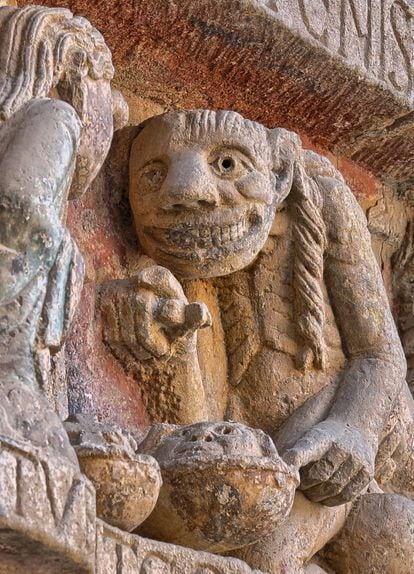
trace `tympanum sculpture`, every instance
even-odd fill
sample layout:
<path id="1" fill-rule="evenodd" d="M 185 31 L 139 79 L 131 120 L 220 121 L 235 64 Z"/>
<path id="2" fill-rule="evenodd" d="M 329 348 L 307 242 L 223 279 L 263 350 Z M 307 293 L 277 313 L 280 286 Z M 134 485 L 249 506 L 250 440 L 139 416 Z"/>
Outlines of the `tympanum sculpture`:
<path id="1" fill-rule="evenodd" d="M 365 514 L 353 510 L 354 530 L 359 532 L 358 517 L 365 516 L 366 549 L 349 571 L 387 571 L 412 572 L 414 565 L 412 526 L 414 519 L 413 502 L 394 494 L 382 494 L 373 477 L 385 476 L 403 428 L 412 422 L 400 414 L 400 405 L 409 400 L 405 383 L 405 360 L 389 308 L 378 265 L 373 257 L 365 217 L 341 175 L 325 157 L 303 149 L 296 134 L 280 129 L 268 129 L 231 111 L 174 111 L 144 122 L 133 145 L 130 163 L 130 201 L 138 237 L 147 257 L 138 276 L 109 286 L 104 298 L 103 310 L 106 321 L 104 337 L 113 352 L 134 375 L 148 393 L 148 408 L 155 421 L 182 424 L 221 419 L 236 421 L 261 429 L 271 436 L 285 461 L 300 470 L 300 484 L 290 518 L 256 543 L 237 552 L 252 566 L 268 572 L 301 572 L 313 555 L 340 531 L 351 508 L 370 507 Z M 372 553 L 369 537 L 386 506 L 389 525 L 405 539 L 403 549 Z M 352 545 L 349 528 L 347 541 L 332 559 L 339 572 Z M 398 519 L 402 500 L 409 520 Z"/>
<path id="2" fill-rule="evenodd" d="M 140 527 L 143 533 L 192 547 L 241 556 L 253 567 L 268 572 L 303 573 L 319 549 L 338 572 L 394 572 L 410 574 L 414 569 L 413 502 L 393 491 L 392 469 L 404 463 L 399 446 L 412 421 L 410 400 L 404 382 L 405 364 L 363 215 L 341 175 L 325 158 L 303 149 L 298 136 L 282 129 L 268 129 L 231 111 L 173 111 L 142 124 L 131 154 L 130 201 L 138 236 L 145 253 L 138 276 L 103 286 L 104 338 L 110 349 L 146 390 L 148 412 L 156 423 L 140 446 L 126 433 L 79 414 L 63 425 L 47 401 L 49 355 L 61 346 L 80 296 L 83 270 L 82 259 L 65 225 L 67 199 L 85 192 L 107 155 L 115 125 L 125 122 L 126 103 L 110 86 L 113 73 L 111 56 L 101 36 L 88 22 L 63 9 L 0 7 L 0 480 L 0 571 L 55 571 L 56 565 L 81 572 L 106 571 L 107 555 L 121 572 L 128 562 L 143 572 L 176 571 L 192 560 L 193 571 L 248 572 L 245 564 L 126 535 L 96 520 L 95 495 L 99 514 L 122 529 L 132 530 L 147 516 L 161 486 L 158 467 L 148 453 L 159 460 L 165 482 L 155 513 Z"/>

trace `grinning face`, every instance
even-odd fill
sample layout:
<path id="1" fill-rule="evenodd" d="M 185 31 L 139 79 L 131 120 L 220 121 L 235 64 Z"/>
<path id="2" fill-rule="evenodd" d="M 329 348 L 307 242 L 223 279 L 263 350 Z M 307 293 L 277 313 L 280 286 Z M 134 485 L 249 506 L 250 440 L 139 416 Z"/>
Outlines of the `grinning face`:
<path id="1" fill-rule="evenodd" d="M 201 111 L 172 112 L 150 120 L 135 140 L 132 151 L 130 177 L 130 201 L 137 231 L 141 244 L 147 254 L 182 278 L 203 278 L 225 275 L 243 268 L 254 260 L 267 239 L 278 203 L 283 199 L 276 191 L 276 178 L 273 173 L 268 138 L 269 130 L 232 112 Z"/>

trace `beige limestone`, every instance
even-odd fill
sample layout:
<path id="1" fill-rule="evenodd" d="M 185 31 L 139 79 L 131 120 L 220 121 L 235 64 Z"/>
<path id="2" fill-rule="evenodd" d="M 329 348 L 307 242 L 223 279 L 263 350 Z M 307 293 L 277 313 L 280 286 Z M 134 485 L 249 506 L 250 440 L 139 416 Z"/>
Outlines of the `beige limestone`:
<path id="1" fill-rule="evenodd" d="M 136 264 L 137 274 L 102 286 L 104 340 L 122 366 L 148 391 L 148 410 L 154 422 L 197 423 L 171 433 L 195 432 L 187 457 L 208 443 L 202 465 L 191 465 L 191 480 L 181 480 L 179 442 L 166 456 L 157 427 L 147 437 L 163 467 L 166 483 L 152 520 L 151 535 L 168 539 L 164 523 L 171 509 L 183 527 L 174 532 L 174 542 L 220 552 L 232 548 L 246 563 L 122 533 L 97 519 L 95 514 L 129 531 L 142 521 L 155 503 L 161 481 L 153 458 L 136 453 L 135 440 L 123 431 L 98 424 L 88 431 L 88 417 L 67 424 L 74 451 L 62 426 L 40 391 L 55 399 L 50 371 L 54 353 L 60 349 L 80 297 L 83 260 L 65 226 L 66 198 L 80 196 L 96 176 L 107 153 L 114 129 L 126 123 L 127 108 L 121 95 L 109 87 L 113 71 L 108 50 L 98 32 L 66 10 L 44 10 L 34 7 L 19 11 L 0 7 L 0 204 L 3 216 L 0 237 L 1 311 L 0 368 L 2 401 L 0 466 L 2 503 L 0 572 L 81 572 L 246 573 L 257 567 L 267 573 L 340 572 L 412 572 L 414 506 L 404 495 L 413 496 L 413 403 L 403 382 L 404 362 L 364 220 L 340 173 L 323 156 L 304 150 L 297 135 L 282 129 L 268 129 L 233 112 L 174 112 L 141 125 L 132 152 L 130 198 L 137 234 L 148 257 Z M 230 23 L 248 43 L 251 17 L 263 24 L 265 44 L 273 42 L 272 60 L 286 41 L 312 55 L 292 95 L 329 60 L 329 94 L 337 90 L 335 68 L 349 78 L 358 67 L 367 98 L 352 90 L 342 101 L 348 120 L 332 102 L 321 113 L 329 123 L 337 113 L 332 146 L 386 177 L 406 183 L 410 141 L 411 64 L 407 59 L 412 12 L 406 2 L 384 2 L 365 12 L 361 3 L 329 3 L 292 3 L 290 12 L 278 2 L 246 2 L 182 4 L 192 26 L 235 42 L 227 23 L 213 28 L 226 6 L 234 6 L 242 17 Z M 219 428 L 245 429 L 232 457 L 211 465 L 211 455 L 221 442 Z M 271 438 L 235 423 L 198 422 L 231 418 L 263 429 L 273 438 L 286 462 L 273 451 L 271 458 L 245 437 L 258 433 L 268 446 Z M 152 101 L 133 114 L 140 121 L 166 107 Z M 143 100 L 135 92 L 141 76 L 136 72 L 128 99 L 138 108 Z M 373 33 L 389 31 L 381 58 Z M 374 230 L 383 204 L 379 203 L 370 210 L 369 223 Z M 231 485 L 234 497 L 214 497 L 216 492 Z M 388 143 L 398 150 L 400 163 L 386 153 Z M 297 471 L 300 475 L 299 491 L 290 512 Z M 34 37 L 31 27 L 11 26 L 17 21 L 37 24 Z M 409 259 L 402 248 L 400 259 L 404 275 Z M 22 58 L 8 57 L 11 42 Z M 379 140 L 386 144 L 378 154 L 372 152 Z M 389 493 L 384 494 L 373 480 L 374 475 Z M 358 123 L 361 104 L 367 117 Z M 342 25 L 335 36 L 335 16 Z M 234 499 L 241 506 L 234 519 Z M 213 498 L 201 495 L 204 485 Z"/>
<path id="2" fill-rule="evenodd" d="M 186 309 L 194 305 L 184 294 L 193 279 L 211 282 L 219 302 L 230 375 L 226 418 L 261 427 L 274 438 L 286 461 L 300 469 L 300 489 L 310 501 L 305 512 L 299 499 L 285 525 L 239 553 L 252 566 L 275 574 L 285 567 L 301 573 L 308 562 L 344 525 L 348 503 L 363 493 L 374 477 L 376 459 L 378 473 L 395 452 L 393 443 L 402 441 L 401 432 L 410 433 L 413 418 L 397 405 L 413 402 L 404 391 L 405 363 L 363 217 L 338 171 L 323 157 L 302 150 L 298 137 L 283 130 L 269 130 L 232 112 L 195 111 L 172 112 L 144 123 L 132 149 L 130 179 L 130 199 L 137 232 L 144 250 L 159 266 L 148 266 L 131 284 L 135 289 L 118 304 L 116 294 L 108 298 L 106 340 L 122 362 L 133 368 L 135 360 L 140 381 L 165 371 L 168 401 L 154 400 L 159 409 L 153 416 L 180 423 L 203 420 L 208 415 L 205 386 L 210 382 L 202 375 L 196 347 L 197 334 L 186 326 Z M 158 311 L 166 306 L 182 310 L 171 319 Z M 384 563 L 379 555 L 371 559 L 380 571 Z M 133 315 L 142 307 L 145 312 L 138 321 Z M 361 568 L 362 555 L 357 556 L 354 568 Z M 398 522 L 398 510 L 394 506 L 391 514 Z M 112 317 L 115 309 L 122 310 L 117 319 Z M 181 506 L 192 508 L 181 496 Z M 291 401 L 286 410 L 284 392 Z M 243 321 L 251 321 L 247 334 Z M 182 291 L 173 274 L 183 283 Z M 407 544 L 408 559 L 413 551 Z M 309 531 L 305 524 L 315 524 Z"/>
<path id="3" fill-rule="evenodd" d="M 271 439 L 260 430 L 254 430 L 237 423 L 208 423 L 204 422 L 188 426 L 168 425 L 155 425 L 139 447 L 139 451 L 151 454 L 160 464 L 163 483 L 155 509 L 149 517 L 138 529 L 141 534 L 154 538 L 220 554 L 255 542 L 284 522 L 292 507 L 294 495 L 299 479 L 296 469 L 285 464 L 279 456 Z"/>
<path id="4" fill-rule="evenodd" d="M 110 524 L 127 531 L 132 531 L 147 518 L 154 508 L 160 489 L 162 481 L 159 467 L 155 459 L 150 456 L 136 454 L 137 445 L 133 437 L 116 427 L 90 420 L 90 416 L 71 416 L 65 423 L 65 428 L 79 461 L 80 469 L 96 488 L 96 511 L 98 516 Z"/>

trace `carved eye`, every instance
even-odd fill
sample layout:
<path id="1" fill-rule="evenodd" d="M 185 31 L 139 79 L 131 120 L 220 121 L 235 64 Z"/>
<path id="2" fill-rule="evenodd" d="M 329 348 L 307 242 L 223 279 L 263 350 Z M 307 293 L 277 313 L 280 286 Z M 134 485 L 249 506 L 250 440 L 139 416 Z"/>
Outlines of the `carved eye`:
<path id="1" fill-rule="evenodd" d="M 167 167 L 162 161 L 156 160 L 158 161 L 153 161 L 144 166 L 140 173 L 138 187 L 139 191 L 143 194 L 156 191 L 160 189 L 163 182 L 167 174 Z"/>
<path id="2" fill-rule="evenodd" d="M 235 162 L 233 158 L 229 157 L 223 157 L 218 160 L 217 165 L 220 171 L 227 174 L 234 170 L 235 166 Z"/>
<path id="3" fill-rule="evenodd" d="M 240 177 L 250 170 L 250 163 L 247 157 L 241 152 L 237 150 L 223 150 L 214 154 L 210 160 L 209 163 L 217 175 L 224 178 L 235 179 Z"/>

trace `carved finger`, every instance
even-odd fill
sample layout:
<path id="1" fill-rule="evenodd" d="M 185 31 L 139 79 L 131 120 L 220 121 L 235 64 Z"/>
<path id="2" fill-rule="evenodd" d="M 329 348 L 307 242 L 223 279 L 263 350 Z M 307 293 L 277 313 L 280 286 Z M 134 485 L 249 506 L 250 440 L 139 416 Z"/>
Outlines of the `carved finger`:
<path id="1" fill-rule="evenodd" d="M 184 325 L 186 319 L 185 316 L 186 304 L 183 300 L 175 299 L 163 299 L 160 303 L 155 313 L 156 319 L 162 323 L 168 328 L 175 328 Z"/>
<path id="2" fill-rule="evenodd" d="M 304 491 L 306 497 L 315 502 L 324 502 L 325 500 L 339 495 L 352 479 L 361 469 L 362 465 L 358 464 L 352 456 L 348 456 L 345 461 L 337 469 L 325 482 L 316 485 Z"/>
<path id="3" fill-rule="evenodd" d="M 370 472 L 366 468 L 362 468 L 351 479 L 344 489 L 337 495 L 323 500 L 323 505 L 332 507 L 350 502 L 356 498 L 368 485 L 372 479 Z"/>
<path id="4" fill-rule="evenodd" d="M 188 331 L 193 331 L 208 327 L 212 325 L 212 318 L 207 306 L 203 303 L 199 303 L 195 302 L 197 303 L 192 303 L 186 306 L 185 313 L 185 325 Z"/>
<path id="5" fill-rule="evenodd" d="M 165 298 L 181 299 L 187 303 L 187 299 L 181 285 L 171 272 L 165 268 L 160 266 L 151 266 L 141 271 L 137 277 L 137 287 L 145 288 L 151 290 L 160 297 Z"/>
<path id="6" fill-rule="evenodd" d="M 202 303 L 195 303 L 187 304 L 181 300 L 172 299 L 162 301 L 156 313 L 156 318 L 168 328 L 177 336 L 183 336 L 188 333 L 193 333 L 198 329 L 210 326 L 212 321 L 209 311 L 206 305 Z"/>
<path id="7" fill-rule="evenodd" d="M 300 468 L 305 466 L 312 462 L 320 460 L 323 456 L 332 446 L 332 440 L 328 435 L 316 430 L 317 431 L 311 431 L 298 440 L 294 447 L 288 450 L 283 454 L 283 458 L 287 464 Z"/>
<path id="8" fill-rule="evenodd" d="M 155 295 L 149 296 L 148 292 L 135 295 L 134 331 L 137 342 L 152 355 L 159 358 L 169 354 L 171 349 L 170 344 L 153 314 L 153 310 L 156 305 L 155 299 Z"/>
<path id="9" fill-rule="evenodd" d="M 339 468 L 343 466 L 343 463 L 349 459 L 349 454 L 345 451 L 334 444 L 322 458 L 321 460 L 310 464 L 301 469 L 300 474 L 301 480 L 300 489 L 306 493 L 307 490 L 327 481 L 336 474 Z"/>

